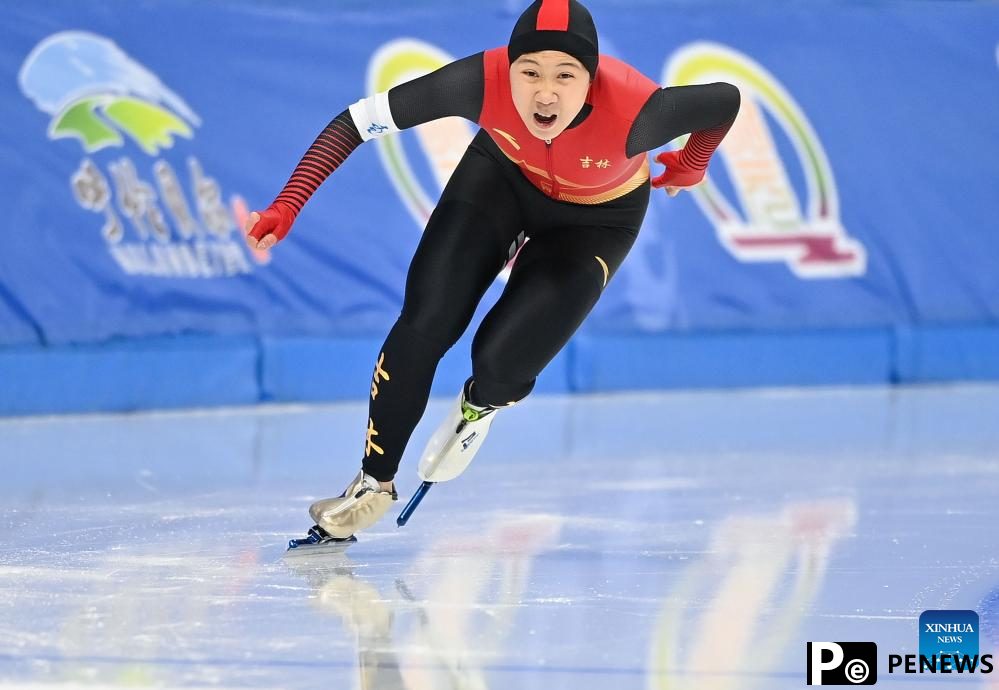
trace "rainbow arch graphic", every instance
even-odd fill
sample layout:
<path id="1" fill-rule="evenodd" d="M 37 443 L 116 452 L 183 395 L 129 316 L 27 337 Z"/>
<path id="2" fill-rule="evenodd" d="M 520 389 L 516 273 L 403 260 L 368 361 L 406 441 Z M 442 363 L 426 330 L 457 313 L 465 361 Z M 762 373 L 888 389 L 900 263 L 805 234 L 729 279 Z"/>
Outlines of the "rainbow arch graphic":
<path id="1" fill-rule="evenodd" d="M 717 43 L 695 42 L 678 49 L 668 60 L 663 69 L 663 84 L 675 86 L 724 81 L 737 85 L 743 97 L 740 113 L 718 151 L 735 189 L 738 203 L 728 200 L 708 175 L 704 184 L 692 190 L 697 203 L 715 227 L 720 241 L 740 261 L 765 262 L 783 261 L 800 278 L 848 278 L 866 273 L 867 257 L 865 247 L 847 233 L 840 221 L 839 199 L 833 171 L 821 141 L 798 103 L 772 74 L 749 56 Z M 803 204 L 788 179 L 786 162 L 780 158 L 764 112 L 768 112 L 791 141 L 806 180 L 806 197 Z"/>

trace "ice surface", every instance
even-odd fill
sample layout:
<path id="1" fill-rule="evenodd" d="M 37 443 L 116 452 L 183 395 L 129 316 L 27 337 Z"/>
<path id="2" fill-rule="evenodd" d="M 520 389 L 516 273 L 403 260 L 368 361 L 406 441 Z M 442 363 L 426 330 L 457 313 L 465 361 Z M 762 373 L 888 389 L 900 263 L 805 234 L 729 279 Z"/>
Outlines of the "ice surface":
<path id="1" fill-rule="evenodd" d="M 879 681 L 894 687 L 996 687 L 999 676 L 888 676 L 886 654 L 918 654 L 917 615 L 927 608 L 977 609 L 983 618 L 982 653 L 995 652 L 999 563 L 999 387 L 967 386 L 892 390 L 879 388 L 536 397 L 499 414 L 486 445 L 465 476 L 433 489 L 405 528 L 395 528 L 395 511 L 346 552 L 313 558 L 283 559 L 287 539 L 305 535 L 310 501 L 340 492 L 357 471 L 366 425 L 365 405 L 311 406 L 0 421 L 0 684 L 4 687 L 154 687 L 446 689 L 763 689 L 804 687 L 805 641 L 876 641 L 882 658 Z M 416 457 L 448 402 L 433 401 L 411 444 L 398 481 L 402 507 L 417 484 Z"/>

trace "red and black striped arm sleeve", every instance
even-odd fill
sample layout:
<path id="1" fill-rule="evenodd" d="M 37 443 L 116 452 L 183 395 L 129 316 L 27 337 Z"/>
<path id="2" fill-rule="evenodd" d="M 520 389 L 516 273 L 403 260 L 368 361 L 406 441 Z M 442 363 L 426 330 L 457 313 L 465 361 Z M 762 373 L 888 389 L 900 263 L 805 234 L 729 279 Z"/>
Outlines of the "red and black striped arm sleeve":
<path id="1" fill-rule="evenodd" d="M 304 205 L 318 188 L 363 141 L 348 110 L 344 110 L 331 121 L 308 149 L 294 170 L 290 178 L 274 202 L 281 202 L 292 208 L 296 217 Z"/>
<path id="2" fill-rule="evenodd" d="M 729 130 L 734 121 L 735 117 L 719 126 L 693 132 L 690 138 L 680 151 L 678 159 L 680 164 L 683 168 L 695 170 L 706 170 L 711 157 Z"/>
<path id="3" fill-rule="evenodd" d="M 479 53 L 451 63 L 433 72 L 356 103 L 333 119 L 306 152 L 275 201 L 289 207 L 296 216 L 319 187 L 363 141 L 448 116 L 461 116 L 474 122 L 478 120 L 483 102 L 484 88 L 483 54 Z"/>

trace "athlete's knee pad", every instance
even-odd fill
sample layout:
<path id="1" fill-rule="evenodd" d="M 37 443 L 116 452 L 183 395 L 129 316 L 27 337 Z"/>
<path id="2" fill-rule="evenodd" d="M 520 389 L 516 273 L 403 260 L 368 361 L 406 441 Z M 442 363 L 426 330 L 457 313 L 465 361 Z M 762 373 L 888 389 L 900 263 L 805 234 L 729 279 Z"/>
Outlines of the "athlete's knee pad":
<path id="1" fill-rule="evenodd" d="M 448 335 L 437 332 L 433 329 L 415 325 L 406 318 L 404 313 L 396 322 L 390 335 L 400 338 L 404 347 L 409 348 L 417 347 L 420 351 L 425 352 L 430 356 L 440 359 L 455 342 Z"/>
<path id="2" fill-rule="evenodd" d="M 452 304 L 448 304 L 446 297 L 440 297 L 438 303 L 428 304 L 415 309 L 408 306 L 404 307 L 399 320 L 411 333 L 415 333 L 418 339 L 440 351 L 440 357 L 455 344 L 467 327 L 470 320 L 470 315 L 466 319 L 466 314 L 457 312 Z"/>
<path id="3" fill-rule="evenodd" d="M 494 378 L 473 366 L 474 391 L 473 396 L 476 403 L 498 408 L 512 405 L 522 400 L 532 392 L 536 382 L 536 378 L 532 378 L 528 381 L 511 383 Z"/>

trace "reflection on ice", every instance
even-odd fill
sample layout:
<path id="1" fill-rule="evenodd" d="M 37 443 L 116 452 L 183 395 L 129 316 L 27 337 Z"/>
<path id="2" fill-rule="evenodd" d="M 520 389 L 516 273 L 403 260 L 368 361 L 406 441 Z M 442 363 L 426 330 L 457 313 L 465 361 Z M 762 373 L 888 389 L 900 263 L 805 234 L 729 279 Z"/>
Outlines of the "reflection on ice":
<path id="1" fill-rule="evenodd" d="M 821 587 L 835 543 L 853 528 L 858 515 L 852 500 L 844 499 L 792 504 L 770 515 L 732 515 L 719 523 L 712 536 L 710 554 L 686 568 L 670 596 L 665 599 L 655 633 L 649 666 L 652 689 L 698 688 L 704 690 L 746 690 L 771 684 L 770 674 L 780 670 L 780 664 L 800 637 L 801 622 Z M 690 601 L 701 601 L 696 609 L 689 606 Z"/>
<path id="2" fill-rule="evenodd" d="M 489 689 L 484 668 L 502 659 L 526 588 L 532 557 L 556 543 L 561 521 L 556 515 L 498 519 L 487 534 L 442 540 L 381 592 L 361 575 L 346 550 L 321 555 L 285 557 L 285 565 L 313 588 L 312 603 L 321 613 L 338 618 L 356 638 L 360 687 L 384 690 L 407 688 L 411 690 L 452 688 Z"/>
<path id="3" fill-rule="evenodd" d="M 284 545 L 307 526 L 309 503 L 352 472 L 365 409 L 350 405 L 0 422 L 0 686 L 300 688 L 597 690 L 603 688 L 730 690 L 798 688 L 803 684 L 805 640 L 870 640 L 895 653 L 917 650 L 916 620 L 923 608 L 977 608 L 982 616 L 982 653 L 995 652 L 999 487 L 999 388 L 969 388 L 612 396 L 601 398 L 533 398 L 511 409 L 464 477 L 436 488 L 407 528 L 379 524 L 345 552 L 306 559 L 283 558 Z M 412 444 L 420 449 L 447 402 L 433 403 Z M 404 463 L 399 492 L 407 496 L 416 483 L 411 463 Z M 906 688 L 911 679 L 894 676 L 893 687 Z"/>

